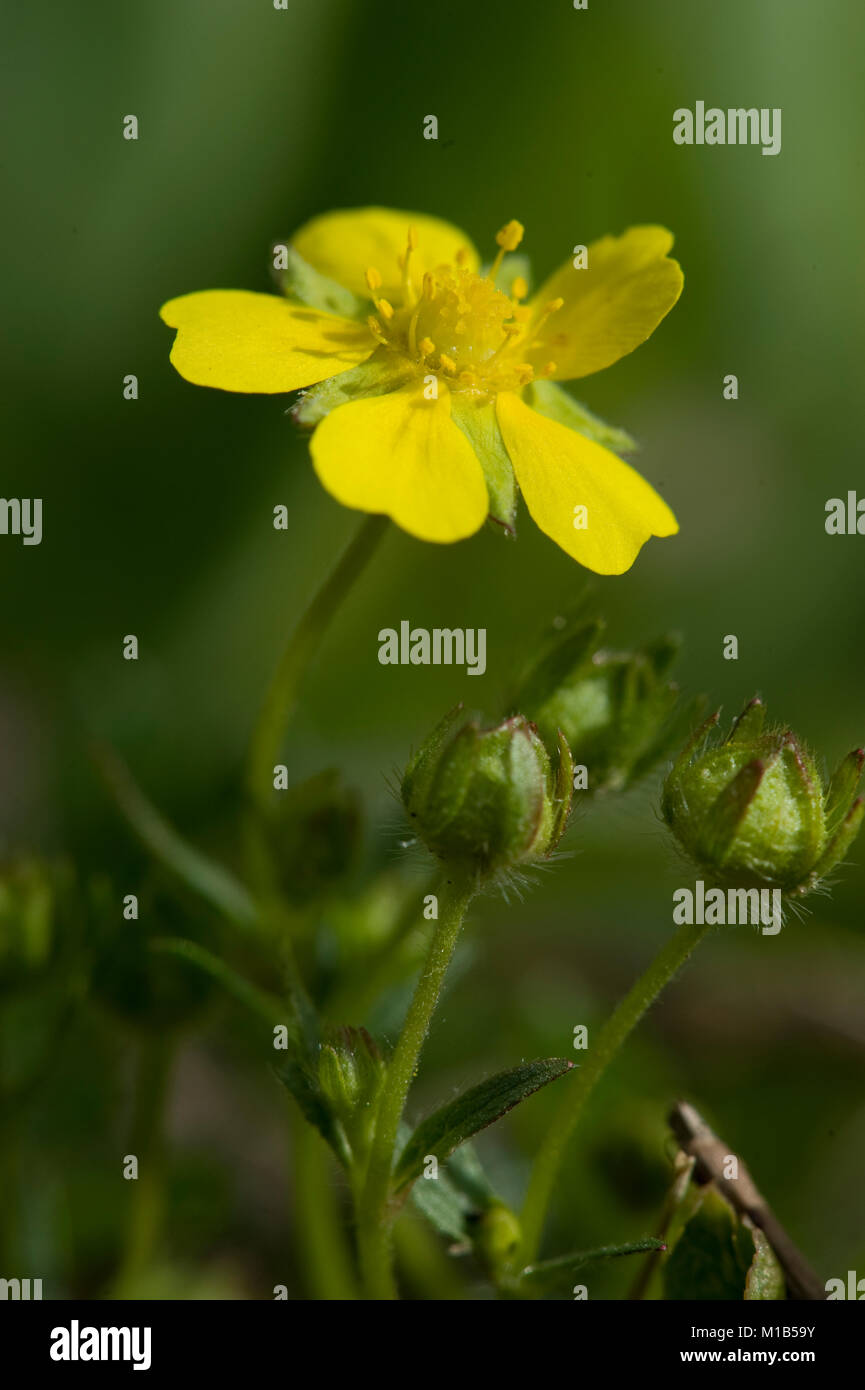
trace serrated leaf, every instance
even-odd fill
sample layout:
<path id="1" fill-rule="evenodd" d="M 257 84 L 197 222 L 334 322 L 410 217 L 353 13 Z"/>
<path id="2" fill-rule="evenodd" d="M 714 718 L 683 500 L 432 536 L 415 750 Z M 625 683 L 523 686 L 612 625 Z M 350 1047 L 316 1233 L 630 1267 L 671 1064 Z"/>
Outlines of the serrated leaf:
<path id="1" fill-rule="evenodd" d="M 501 1072 L 473 1087 L 426 1118 L 415 1130 L 399 1157 L 394 1173 L 394 1188 L 398 1191 L 416 1179 L 422 1171 L 425 1156 L 433 1155 L 441 1162 L 463 1142 L 494 1122 L 525 1098 L 573 1068 L 574 1064 L 564 1059 L 554 1058 L 535 1061 Z"/>

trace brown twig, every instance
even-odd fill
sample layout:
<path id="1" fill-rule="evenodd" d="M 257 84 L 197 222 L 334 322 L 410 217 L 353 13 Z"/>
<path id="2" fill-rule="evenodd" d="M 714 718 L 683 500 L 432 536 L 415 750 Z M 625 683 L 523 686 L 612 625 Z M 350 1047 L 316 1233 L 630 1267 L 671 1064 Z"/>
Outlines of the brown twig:
<path id="1" fill-rule="evenodd" d="M 736 1210 L 764 1232 L 785 1274 L 790 1298 L 796 1300 L 826 1300 L 826 1291 L 805 1258 L 792 1241 L 757 1188 L 743 1161 L 732 1153 L 705 1122 L 693 1106 L 685 1102 L 678 1102 L 668 1118 L 668 1122 L 683 1151 L 696 1159 L 694 1178 L 701 1183 L 711 1181 Z M 725 1177 L 725 1169 L 731 1157 L 736 1157 L 737 1178 Z"/>

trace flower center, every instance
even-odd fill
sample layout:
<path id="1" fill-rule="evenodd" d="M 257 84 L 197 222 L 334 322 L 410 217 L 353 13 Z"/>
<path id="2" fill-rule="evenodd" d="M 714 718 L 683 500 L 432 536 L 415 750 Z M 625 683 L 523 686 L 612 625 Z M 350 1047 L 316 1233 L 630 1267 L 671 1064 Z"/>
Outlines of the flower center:
<path id="1" fill-rule="evenodd" d="M 402 282 L 400 302 L 396 306 L 376 295 L 383 281 L 380 272 L 371 266 L 365 274 L 377 313 L 368 319 L 371 332 L 380 343 L 411 359 L 421 371 L 445 378 L 450 389 L 488 395 L 504 390 L 519 390 L 535 377 L 535 368 L 524 359 L 550 315 L 562 306 L 560 298 L 540 307 L 521 304 L 528 291 L 524 278 L 515 275 L 508 294 L 495 286 L 505 252 L 514 251 L 523 238 L 523 226 L 513 220 L 497 234 L 498 253 L 485 276 L 466 269 L 467 252 L 457 253 L 455 265 L 444 265 L 424 274 L 419 288 L 412 273 L 412 256 L 418 245 L 416 230 L 409 228 L 406 251 L 399 258 Z M 550 361 L 539 375 L 551 376 L 557 368 Z"/>

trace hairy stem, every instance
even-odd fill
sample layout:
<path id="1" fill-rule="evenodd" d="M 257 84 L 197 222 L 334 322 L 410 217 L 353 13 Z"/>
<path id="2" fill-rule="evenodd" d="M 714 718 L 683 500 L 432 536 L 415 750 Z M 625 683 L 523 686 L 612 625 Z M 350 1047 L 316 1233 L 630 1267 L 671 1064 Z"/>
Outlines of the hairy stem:
<path id="1" fill-rule="evenodd" d="M 399 1128 L 408 1093 L 468 905 L 474 893 L 474 884 L 463 880 L 446 883 L 439 894 L 439 915 L 424 966 L 386 1074 L 379 1100 L 375 1130 L 366 1175 L 358 1201 L 358 1241 L 367 1297 L 375 1299 L 394 1299 L 396 1294 L 392 1265 L 392 1213 L 389 1209 L 390 1181 Z"/>

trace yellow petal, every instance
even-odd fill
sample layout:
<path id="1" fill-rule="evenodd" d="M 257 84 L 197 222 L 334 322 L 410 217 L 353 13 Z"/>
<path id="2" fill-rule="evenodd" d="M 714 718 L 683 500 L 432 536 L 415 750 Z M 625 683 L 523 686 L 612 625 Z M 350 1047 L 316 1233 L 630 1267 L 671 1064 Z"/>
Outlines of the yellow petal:
<path id="1" fill-rule="evenodd" d="M 439 400 L 425 400 L 422 385 L 413 383 L 395 392 L 337 407 L 317 428 L 310 443 L 314 466 L 323 485 L 341 504 L 369 512 L 387 514 L 406 532 L 426 541 L 453 542 L 475 533 L 488 514 L 488 496 L 481 465 L 464 435 L 450 418 L 449 394 L 441 383 Z"/>
<path id="2" fill-rule="evenodd" d="M 292 239 L 292 245 L 301 257 L 320 272 L 365 298 L 370 297 L 365 275 L 367 268 L 375 268 L 383 278 L 378 294 L 387 299 L 399 299 L 402 274 L 397 260 L 405 253 L 410 226 L 417 231 L 417 245 L 411 256 L 412 280 L 419 287 L 424 272 L 433 270 L 441 264 L 453 264 L 459 251 L 466 252 L 465 267 L 476 271 L 480 264 L 477 252 L 465 234 L 449 223 L 426 215 L 381 208 L 364 208 L 338 211 L 319 216 L 300 229 Z"/>
<path id="3" fill-rule="evenodd" d="M 611 365 L 647 339 L 680 297 L 684 278 L 679 264 L 667 255 L 673 243 L 673 234 L 659 226 L 630 227 L 621 237 L 607 236 L 589 245 L 586 269 L 575 269 L 571 260 L 549 278 L 533 300 L 532 309 L 540 310 L 553 299 L 562 298 L 565 304 L 550 316 L 541 333 L 542 341 L 527 357 L 539 373 L 550 360 L 556 363 L 555 379 L 566 380 L 582 377 Z"/>
<path id="4" fill-rule="evenodd" d="M 367 359 L 377 346 L 366 326 L 315 310 L 293 306 L 275 296 L 236 290 L 213 290 L 185 295 L 167 302 L 159 312 L 165 323 L 179 330 L 169 358 L 181 376 L 192 383 L 240 393 L 287 393 L 335 375 Z"/>
<path id="5" fill-rule="evenodd" d="M 621 574 L 630 568 L 644 542 L 651 536 L 669 536 L 679 531 L 673 512 L 635 470 L 600 445 L 531 409 L 512 392 L 498 396 L 497 411 L 501 432 L 526 504 L 536 524 L 578 562 L 599 574 Z M 585 507 L 585 529 L 574 526 L 584 516 L 575 509 Z"/>

